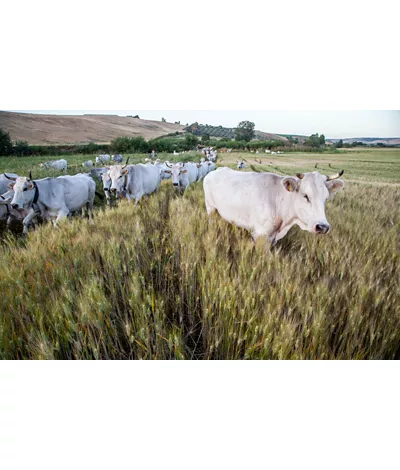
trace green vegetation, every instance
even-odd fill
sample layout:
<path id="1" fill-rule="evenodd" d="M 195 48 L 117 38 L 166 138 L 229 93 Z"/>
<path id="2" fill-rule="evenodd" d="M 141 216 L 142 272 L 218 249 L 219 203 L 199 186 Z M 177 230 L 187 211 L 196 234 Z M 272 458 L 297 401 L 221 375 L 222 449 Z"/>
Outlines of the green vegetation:
<path id="1" fill-rule="evenodd" d="M 1 129 L 0 130 L 0 155 L 8 155 L 12 153 L 12 142 L 9 133 L 6 132 Z"/>
<path id="2" fill-rule="evenodd" d="M 235 130 L 235 140 L 240 141 L 250 142 L 254 137 L 255 135 L 255 125 L 253 122 L 247 121 L 243 121 L 241 122 L 240 122 Z"/>
<path id="3" fill-rule="evenodd" d="M 400 225 L 400 150 L 371 150 L 339 151 L 334 155 L 304 153 L 279 156 L 261 155 L 262 164 L 253 162 L 254 156 L 248 152 L 222 155 L 224 165 L 233 166 L 236 158 L 244 158 L 258 170 L 294 174 L 298 171 L 315 171 L 315 163 L 325 173 L 344 167 L 346 188 L 327 204 L 327 217 L 333 228 L 329 235 L 320 238 L 295 228 L 271 251 L 260 241 L 255 245 L 247 232 L 224 222 L 216 215 L 208 219 L 204 207 L 202 183 L 194 184 L 183 197 L 178 197 L 169 183 L 164 181 L 159 193 L 143 200 L 138 208 L 123 201 L 117 209 L 108 210 L 98 209 L 94 225 L 79 219 L 63 223 L 57 231 L 47 224 L 24 240 L 7 235 L 0 246 L 0 284 L 3 294 L 0 300 L 0 359 L 49 358 L 234 359 L 400 359 L 400 253 L 398 248 Z M 0 170 L 26 174 L 30 168 L 38 178 L 40 157 L 0 158 Z M 77 165 L 70 173 L 81 171 L 82 155 L 67 157 L 71 166 Z M 133 155 L 132 162 L 143 161 L 145 155 Z M 187 154 L 192 160 L 199 155 Z M 161 156 L 173 160 L 172 155 Z"/>

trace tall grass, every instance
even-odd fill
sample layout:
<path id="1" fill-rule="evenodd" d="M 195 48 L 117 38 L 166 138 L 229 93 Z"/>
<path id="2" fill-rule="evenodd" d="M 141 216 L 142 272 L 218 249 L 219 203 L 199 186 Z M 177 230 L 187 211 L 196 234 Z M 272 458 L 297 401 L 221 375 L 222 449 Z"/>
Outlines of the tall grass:
<path id="1" fill-rule="evenodd" d="M 327 207 L 327 217 L 333 228 L 329 235 L 319 238 L 295 228 L 272 252 L 261 240 L 255 246 L 247 232 L 224 222 L 217 215 L 207 219 L 201 183 L 195 185 L 179 198 L 165 182 L 159 194 L 142 200 L 138 208 L 123 201 L 117 209 L 99 210 L 94 224 L 79 220 L 63 223 L 58 231 L 44 225 L 25 240 L 9 237 L 0 248 L 0 354 L 1 358 L 78 359 L 387 359 L 400 358 L 400 243 L 399 188 L 350 184 Z"/>

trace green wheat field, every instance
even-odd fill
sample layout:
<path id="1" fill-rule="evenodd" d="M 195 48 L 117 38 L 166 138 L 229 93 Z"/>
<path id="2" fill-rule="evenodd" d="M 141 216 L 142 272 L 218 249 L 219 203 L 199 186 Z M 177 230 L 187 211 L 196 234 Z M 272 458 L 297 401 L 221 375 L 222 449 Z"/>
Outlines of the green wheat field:
<path id="1" fill-rule="evenodd" d="M 159 193 L 143 199 L 138 207 L 124 201 L 110 210 L 98 196 L 94 224 L 79 218 L 63 222 L 57 231 L 48 223 L 26 238 L 3 230 L 0 234 L 0 359 L 400 359 L 400 149 L 363 149 L 324 154 L 294 153 L 277 156 L 247 153 L 220 154 L 218 165 L 234 167 L 236 159 L 244 158 L 247 163 L 246 171 L 269 171 L 288 175 L 309 171 L 332 173 L 344 168 L 345 189 L 326 205 L 326 213 L 332 230 L 328 235 L 318 237 L 295 228 L 272 250 L 259 240 L 255 246 L 249 233 L 225 222 L 215 213 L 209 220 L 205 210 L 202 182 L 196 183 L 182 196 L 177 195 L 169 181 L 163 182 Z M 31 169 L 34 179 L 60 174 L 39 170 L 39 164 L 47 157 L 5 158 L 0 158 L 0 171 L 27 175 Z M 80 172 L 85 156 L 66 157 L 70 166 L 69 175 Z M 144 162 L 145 155 L 132 155 L 129 163 Z M 183 154 L 186 161 L 199 157 L 194 154 Z M 171 155 L 160 155 L 161 159 L 175 160 Z"/>

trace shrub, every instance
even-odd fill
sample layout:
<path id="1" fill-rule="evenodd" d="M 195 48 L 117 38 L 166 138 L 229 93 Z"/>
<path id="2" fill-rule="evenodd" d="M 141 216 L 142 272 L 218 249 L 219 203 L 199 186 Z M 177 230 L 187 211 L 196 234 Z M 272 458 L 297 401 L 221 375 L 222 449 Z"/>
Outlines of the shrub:
<path id="1" fill-rule="evenodd" d="M 0 129 L 0 155 L 11 155 L 13 150 L 12 145 L 11 139 L 9 133 L 5 132 L 4 130 Z"/>

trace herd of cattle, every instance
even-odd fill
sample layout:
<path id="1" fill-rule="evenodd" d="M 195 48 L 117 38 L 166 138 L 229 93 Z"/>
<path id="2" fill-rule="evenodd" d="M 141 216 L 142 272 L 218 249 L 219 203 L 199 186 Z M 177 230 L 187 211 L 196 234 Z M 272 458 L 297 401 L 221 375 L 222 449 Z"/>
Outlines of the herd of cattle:
<path id="1" fill-rule="evenodd" d="M 67 175 L 54 178 L 48 178 L 33 180 L 31 176 L 25 177 L 10 173 L 0 175 L 0 219 L 7 219 L 7 225 L 20 221 L 23 226 L 23 233 L 27 233 L 31 225 L 36 226 L 39 220 L 50 220 L 56 225 L 62 218 L 71 217 L 74 212 L 82 211 L 82 217 L 87 213 L 92 220 L 94 200 L 96 193 L 95 179 L 101 180 L 108 205 L 114 200 L 125 198 L 129 201 L 134 200 L 137 204 L 144 195 L 149 195 L 158 191 L 161 181 L 170 179 L 179 192 L 183 192 L 193 183 L 201 180 L 210 172 L 216 169 L 216 164 L 212 161 L 202 158 L 199 163 L 173 163 L 147 159 L 145 164 L 128 165 L 128 161 L 122 166 L 123 155 L 113 156 L 101 155 L 96 158 L 96 162 L 106 164 L 111 160 L 118 163 L 100 168 L 91 168 L 90 173 L 80 173 L 73 176 Z M 67 168 L 67 163 L 65 159 L 41 164 L 41 168 L 52 168 L 64 172 Z M 84 167 L 94 166 L 92 161 L 82 163 Z"/>
<path id="2" fill-rule="evenodd" d="M 0 175 L 0 219 L 6 219 L 8 224 L 18 221 L 23 224 L 23 232 L 27 233 L 31 225 L 36 225 L 39 219 L 52 221 L 56 227 L 61 219 L 72 216 L 73 212 L 82 211 L 82 217 L 87 213 L 92 220 L 96 187 L 95 178 L 101 180 L 108 205 L 122 198 L 138 203 L 143 196 L 157 192 L 162 180 L 171 180 L 173 186 L 180 192 L 185 191 L 191 184 L 204 179 L 205 204 L 208 215 L 216 210 L 223 219 L 246 229 L 252 233 L 254 240 L 264 236 L 272 245 L 285 236 L 293 225 L 298 225 L 302 229 L 318 234 L 326 234 L 331 230 L 325 214 L 325 202 L 344 187 L 344 183 L 340 178 L 344 171 L 328 176 L 315 172 L 286 177 L 270 173 L 242 172 L 225 167 L 215 168 L 216 153 L 207 152 L 200 162 L 173 163 L 150 159 L 143 164 L 121 164 L 123 159 L 121 155 L 114 156 L 102 155 L 96 158 L 96 162 L 108 165 L 102 168 L 92 168 L 90 174 L 85 173 L 33 180 L 31 176 L 24 177 L 9 173 Z M 49 166 L 61 171 L 67 168 L 66 160 L 58 160 Z M 244 160 L 237 162 L 237 169 L 245 168 Z M 90 161 L 84 163 L 85 168 L 94 164 Z M 118 164 L 109 165 L 111 160 Z"/>

